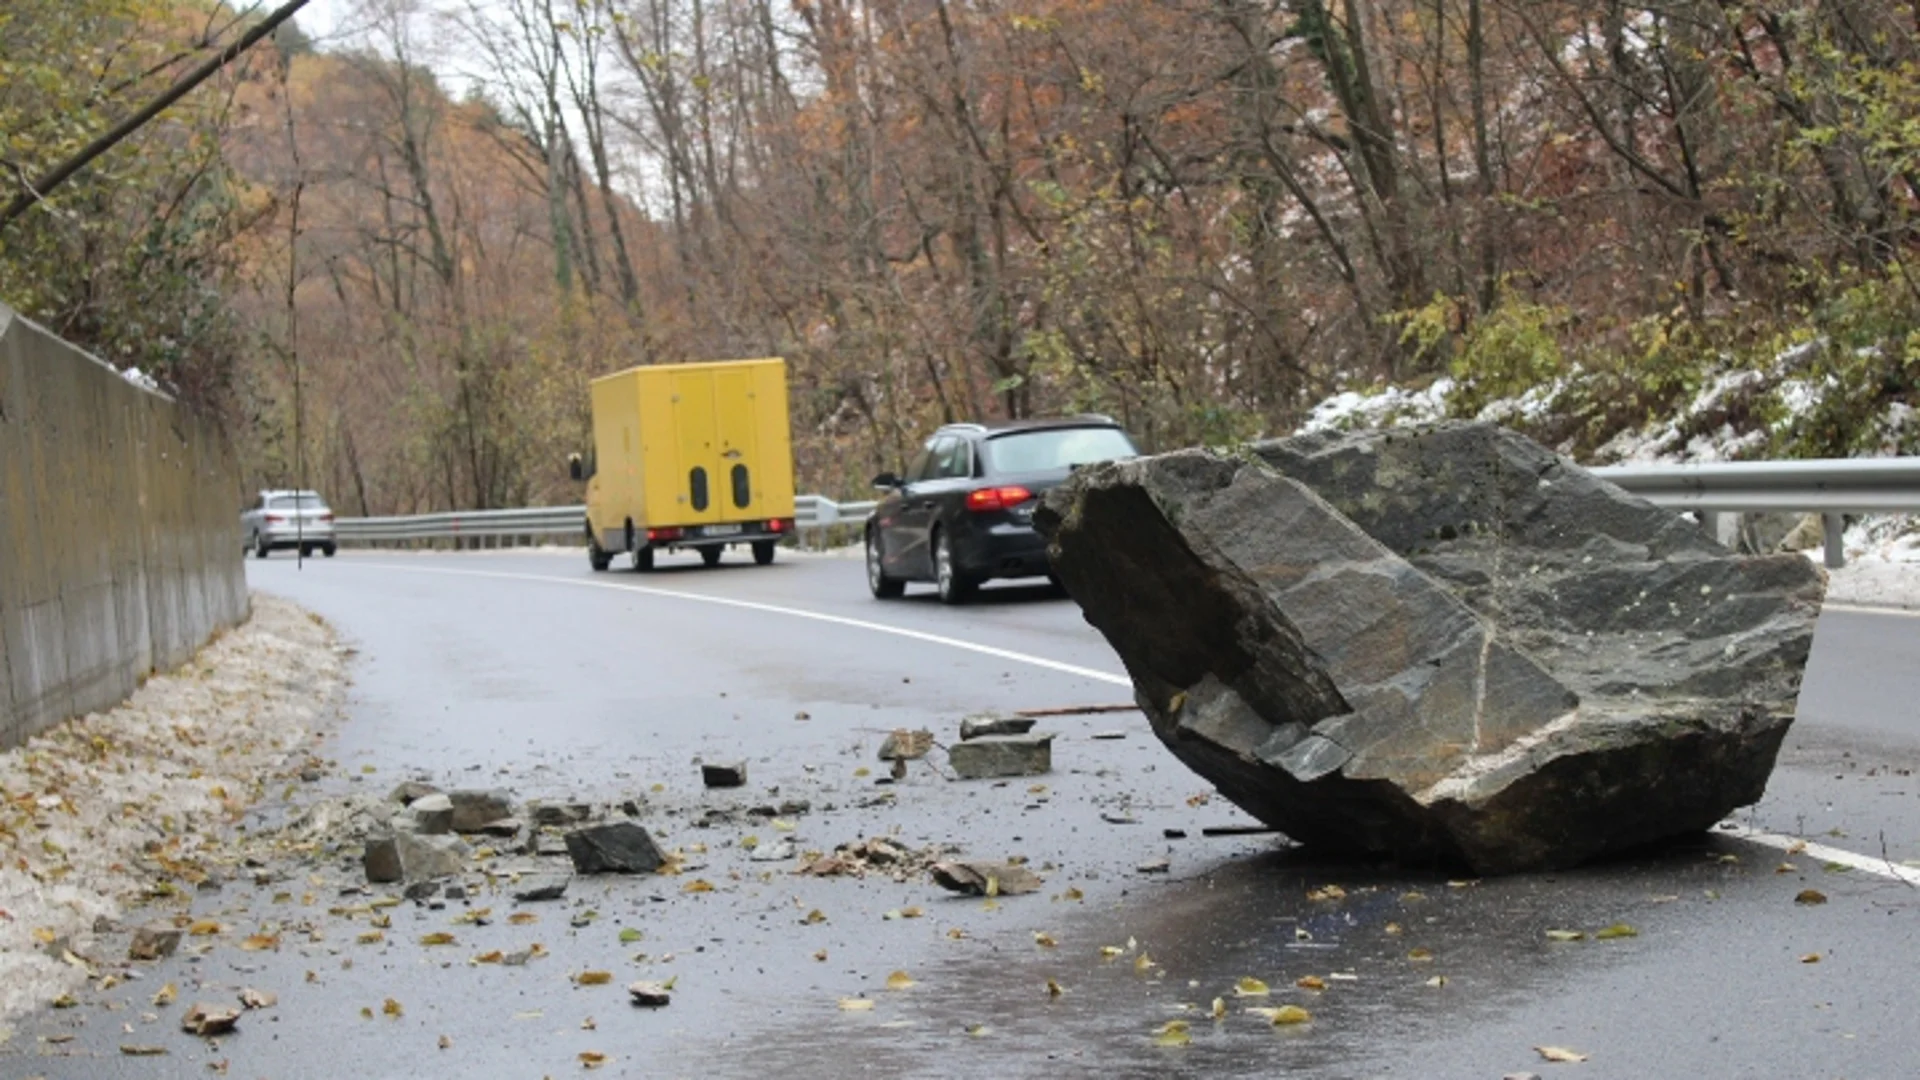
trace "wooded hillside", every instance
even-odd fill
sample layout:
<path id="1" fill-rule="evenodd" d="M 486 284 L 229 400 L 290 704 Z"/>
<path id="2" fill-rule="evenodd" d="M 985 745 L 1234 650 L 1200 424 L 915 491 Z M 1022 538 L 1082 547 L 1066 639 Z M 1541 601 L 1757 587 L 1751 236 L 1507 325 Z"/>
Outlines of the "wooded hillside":
<path id="1" fill-rule="evenodd" d="M 1724 371 L 1750 367 L 1766 376 L 1714 418 L 1764 431 L 1757 453 L 1910 451 L 1920 291 L 1909 274 L 1920 180 L 1920 6 L 1848 0 L 1679 0 L 1659 5 L 1521 0 L 1018 0 L 964 4 L 943 0 L 363 0 L 339 44 L 279 38 L 0 237 L 0 295 L 120 363 L 138 364 L 231 418 L 259 481 L 292 482 L 296 370 L 306 465 L 344 513 L 576 501 L 563 456 L 585 443 L 586 379 L 633 363 L 779 354 L 792 362 L 801 488 L 848 496 L 942 420 L 1097 410 L 1117 415 L 1151 447 L 1229 441 L 1286 430 L 1333 389 L 1454 377 L 1450 408 L 1467 415 L 1530 390 L 1550 407 L 1508 417 L 1578 454 L 1679 407 Z M 0 166 L 18 178 L 135 105 L 233 15 L 200 0 L 17 0 L 0 13 Z M 1790 375 L 1812 404 L 1774 392 Z"/>

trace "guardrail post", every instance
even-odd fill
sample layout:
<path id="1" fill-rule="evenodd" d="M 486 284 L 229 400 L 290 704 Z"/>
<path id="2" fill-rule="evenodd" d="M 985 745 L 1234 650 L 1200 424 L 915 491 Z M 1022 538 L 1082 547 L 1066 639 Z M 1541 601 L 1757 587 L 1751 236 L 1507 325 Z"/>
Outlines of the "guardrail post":
<path id="1" fill-rule="evenodd" d="M 1839 569 L 1845 566 L 1844 537 L 1844 517 L 1839 514 L 1823 514 L 1822 518 L 1825 564 L 1830 569 Z"/>

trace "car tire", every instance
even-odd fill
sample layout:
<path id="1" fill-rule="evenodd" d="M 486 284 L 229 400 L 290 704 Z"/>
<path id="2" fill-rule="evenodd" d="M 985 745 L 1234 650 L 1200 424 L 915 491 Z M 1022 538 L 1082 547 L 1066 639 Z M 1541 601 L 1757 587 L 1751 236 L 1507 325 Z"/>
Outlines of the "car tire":
<path id="1" fill-rule="evenodd" d="M 705 566 L 710 567 L 718 566 L 721 561 L 724 551 L 720 545 L 700 547 L 700 555 Z"/>
<path id="2" fill-rule="evenodd" d="M 588 549 L 590 567 L 595 572 L 604 572 L 610 568 L 613 556 L 599 547 L 597 543 L 590 539 Z"/>
<path id="3" fill-rule="evenodd" d="M 271 547 L 265 540 L 264 536 L 256 535 L 254 547 L 255 553 L 257 559 L 264 559 L 268 558 L 271 552 Z"/>
<path id="4" fill-rule="evenodd" d="M 964 604 L 972 598 L 978 587 L 978 582 L 961 571 L 954 564 L 950 542 L 945 530 L 935 532 L 934 555 L 936 584 L 939 597 L 942 602 L 949 605 Z"/>
<path id="5" fill-rule="evenodd" d="M 332 543 L 328 543 L 321 548 L 323 556 L 327 558 L 332 558 L 336 555 L 337 548 L 336 544 Z"/>
<path id="6" fill-rule="evenodd" d="M 752 542 L 752 553 L 754 562 L 758 565 L 763 566 L 769 565 L 774 562 L 777 543 L 771 540 L 763 540 Z"/>
<path id="7" fill-rule="evenodd" d="M 637 572 L 648 572 L 654 570 L 655 560 L 655 550 L 649 546 L 644 546 L 633 550 L 633 569 Z"/>
<path id="8" fill-rule="evenodd" d="M 876 530 L 868 529 L 866 541 L 866 570 L 870 591 L 876 599 L 895 599 L 904 595 L 905 581 L 885 574 L 879 536 Z"/>

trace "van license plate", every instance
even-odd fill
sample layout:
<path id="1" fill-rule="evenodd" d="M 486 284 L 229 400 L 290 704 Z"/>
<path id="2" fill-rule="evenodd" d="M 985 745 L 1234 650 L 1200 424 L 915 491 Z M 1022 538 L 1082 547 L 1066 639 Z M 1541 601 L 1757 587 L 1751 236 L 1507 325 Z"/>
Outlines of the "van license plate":
<path id="1" fill-rule="evenodd" d="M 736 524 L 730 525 L 711 525 L 703 528 L 702 535 L 707 536 L 737 535 L 743 531 L 743 526 Z"/>

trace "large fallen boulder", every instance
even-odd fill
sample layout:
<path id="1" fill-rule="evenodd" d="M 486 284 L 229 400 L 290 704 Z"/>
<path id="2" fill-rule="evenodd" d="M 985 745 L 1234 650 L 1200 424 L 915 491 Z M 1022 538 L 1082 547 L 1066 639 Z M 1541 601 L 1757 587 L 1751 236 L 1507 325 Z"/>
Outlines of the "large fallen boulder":
<path id="1" fill-rule="evenodd" d="M 1709 826 L 1760 797 L 1789 724 L 1824 590 L 1824 573 L 1801 555 L 1734 557 L 1683 518 L 1625 493 L 1522 437 L 1487 424 L 1446 424 L 1399 431 L 1298 438 L 1257 445 L 1236 459 L 1196 450 L 1082 469 L 1035 513 L 1062 583 L 1123 659 L 1154 731 L 1174 753 L 1245 810 L 1307 845 L 1469 867 L 1480 874 L 1558 867 Z"/>

